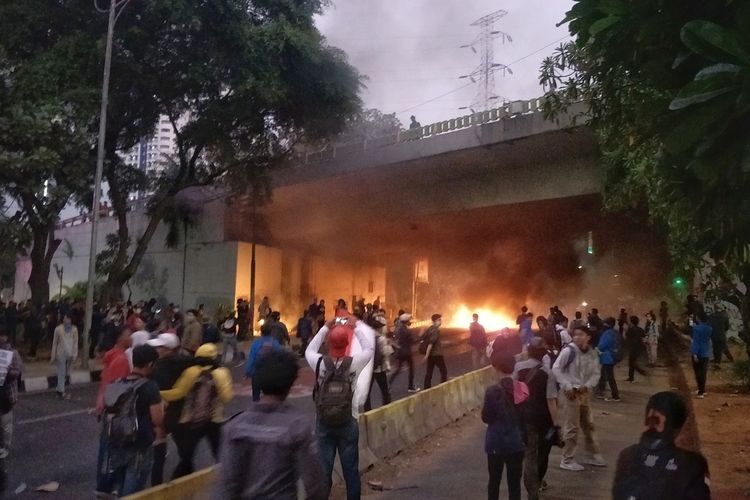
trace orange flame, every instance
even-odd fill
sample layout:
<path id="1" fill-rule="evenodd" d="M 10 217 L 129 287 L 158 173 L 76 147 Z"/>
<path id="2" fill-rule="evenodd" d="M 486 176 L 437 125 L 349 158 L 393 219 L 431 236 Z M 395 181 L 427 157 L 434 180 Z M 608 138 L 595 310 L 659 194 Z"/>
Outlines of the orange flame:
<path id="1" fill-rule="evenodd" d="M 482 324 L 487 332 L 498 331 L 506 327 L 515 328 L 515 318 L 501 310 L 485 307 L 471 309 L 465 305 L 461 304 L 455 311 L 447 323 L 447 326 L 458 328 L 468 328 L 469 324 L 473 321 L 472 315 L 475 313 L 479 315 L 479 323 Z"/>

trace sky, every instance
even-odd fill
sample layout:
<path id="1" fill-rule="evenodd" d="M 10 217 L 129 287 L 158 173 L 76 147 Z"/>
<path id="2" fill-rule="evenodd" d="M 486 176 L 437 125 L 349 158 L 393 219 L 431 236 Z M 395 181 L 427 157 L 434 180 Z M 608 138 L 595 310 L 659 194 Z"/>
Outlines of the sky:
<path id="1" fill-rule="evenodd" d="M 539 67 L 543 58 L 568 37 L 567 26 L 555 27 L 573 4 L 573 0 L 507 0 L 500 2 L 484 0 L 335 0 L 315 22 L 331 45 L 344 49 L 351 64 L 368 77 L 362 96 L 365 108 L 376 108 L 386 113 L 395 112 L 404 125 L 408 125 L 410 115 L 414 114 L 423 125 L 467 114 L 459 107 L 471 105 L 478 87 L 471 85 L 457 91 L 452 91 L 471 82 L 458 77 L 471 72 L 479 63 L 479 55 L 459 46 L 473 42 L 480 30 L 470 24 L 481 17 L 501 9 L 508 13 L 496 23 L 495 28 L 511 36 L 512 42 L 495 42 L 495 62 L 509 65 L 514 75 L 496 74 L 495 93 L 509 100 L 526 99 L 540 96 L 543 92 L 538 82 Z"/>

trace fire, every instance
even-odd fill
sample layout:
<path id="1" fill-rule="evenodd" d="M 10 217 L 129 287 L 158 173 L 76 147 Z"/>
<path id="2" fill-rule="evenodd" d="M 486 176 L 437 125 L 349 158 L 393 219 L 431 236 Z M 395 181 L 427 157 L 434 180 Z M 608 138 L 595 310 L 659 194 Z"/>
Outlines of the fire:
<path id="1" fill-rule="evenodd" d="M 475 313 L 479 315 L 479 323 L 482 324 L 487 332 L 498 331 L 506 327 L 515 327 L 515 318 L 514 318 L 500 310 L 483 307 L 471 309 L 462 304 L 456 310 L 448 322 L 448 326 L 458 328 L 468 328 L 469 324 L 473 321 L 472 315 Z"/>

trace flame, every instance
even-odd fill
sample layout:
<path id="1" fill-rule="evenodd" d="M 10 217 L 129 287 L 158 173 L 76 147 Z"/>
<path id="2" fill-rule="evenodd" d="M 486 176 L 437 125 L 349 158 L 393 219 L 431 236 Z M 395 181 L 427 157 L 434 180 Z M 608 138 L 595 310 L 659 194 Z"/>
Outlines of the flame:
<path id="1" fill-rule="evenodd" d="M 485 307 L 471 309 L 465 305 L 461 304 L 456 310 L 448 322 L 448 326 L 456 328 L 468 328 L 469 324 L 473 321 L 472 315 L 475 313 L 479 315 L 479 323 L 482 324 L 487 332 L 498 331 L 506 327 L 515 328 L 515 318 L 498 309 L 494 309 Z"/>

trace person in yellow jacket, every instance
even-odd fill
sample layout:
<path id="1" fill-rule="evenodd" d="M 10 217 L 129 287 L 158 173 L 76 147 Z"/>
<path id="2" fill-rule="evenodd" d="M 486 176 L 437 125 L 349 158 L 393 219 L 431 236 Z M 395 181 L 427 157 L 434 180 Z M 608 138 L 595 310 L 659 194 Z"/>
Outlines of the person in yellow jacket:
<path id="1" fill-rule="evenodd" d="M 187 475 L 194 471 L 193 460 L 196 448 L 202 438 L 208 439 L 215 460 L 218 460 L 224 406 L 233 398 L 232 381 L 230 371 L 220 365 L 218 349 L 215 344 L 208 343 L 200 346 L 195 353 L 195 364 L 184 370 L 172 389 L 161 391 L 162 398 L 170 404 L 183 404 L 179 423 L 173 435 L 177 447 L 180 460 L 173 474 L 173 479 Z"/>

